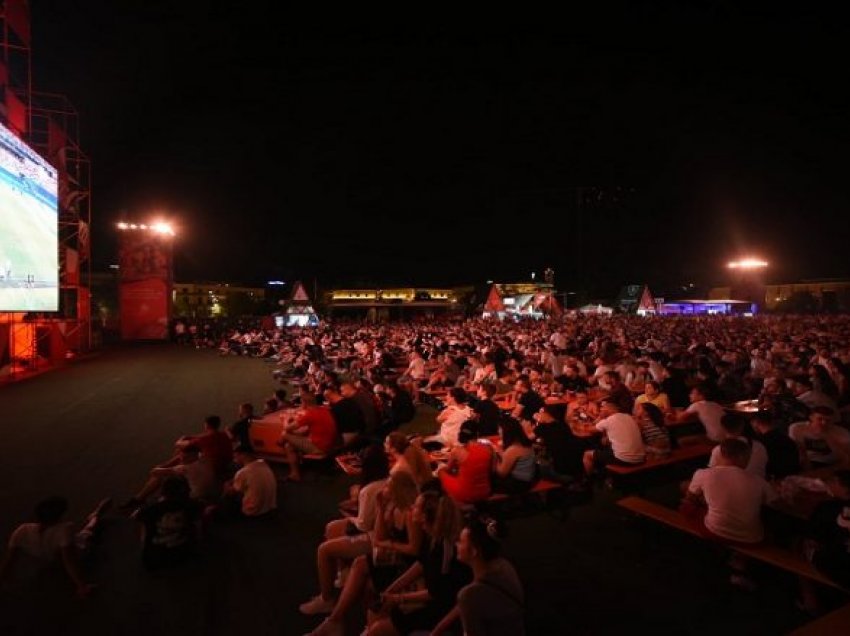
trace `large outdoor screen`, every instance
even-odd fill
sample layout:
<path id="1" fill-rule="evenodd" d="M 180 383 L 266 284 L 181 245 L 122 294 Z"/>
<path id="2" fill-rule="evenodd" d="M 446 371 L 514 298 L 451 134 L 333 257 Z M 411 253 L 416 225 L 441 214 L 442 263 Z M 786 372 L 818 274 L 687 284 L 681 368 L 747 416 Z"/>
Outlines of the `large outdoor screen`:
<path id="1" fill-rule="evenodd" d="M 57 173 L 52 166 L 8 129 L 0 124 L 0 311 L 56 311 L 58 306 L 58 238 Z"/>

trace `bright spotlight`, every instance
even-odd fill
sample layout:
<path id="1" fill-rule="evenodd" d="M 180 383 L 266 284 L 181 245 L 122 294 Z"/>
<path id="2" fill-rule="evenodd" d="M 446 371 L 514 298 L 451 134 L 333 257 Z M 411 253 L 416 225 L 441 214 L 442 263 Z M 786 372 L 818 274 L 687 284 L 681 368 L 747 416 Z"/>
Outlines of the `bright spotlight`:
<path id="1" fill-rule="evenodd" d="M 161 221 L 157 221 L 150 225 L 150 229 L 158 233 L 173 236 L 175 235 L 175 232 L 171 225 L 165 222 Z"/>
<path id="2" fill-rule="evenodd" d="M 727 268 L 734 269 L 751 270 L 764 268 L 768 266 L 768 262 L 755 258 L 747 258 L 736 261 L 732 261 L 727 264 Z"/>

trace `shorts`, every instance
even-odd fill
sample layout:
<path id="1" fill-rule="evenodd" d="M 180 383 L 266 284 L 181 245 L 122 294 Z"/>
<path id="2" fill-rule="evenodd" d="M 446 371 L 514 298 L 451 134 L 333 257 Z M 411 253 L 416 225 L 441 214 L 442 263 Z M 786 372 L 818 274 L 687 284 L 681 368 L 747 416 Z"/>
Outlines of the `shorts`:
<path id="1" fill-rule="evenodd" d="M 594 467 L 600 470 L 604 469 L 609 464 L 624 466 L 635 466 L 644 463 L 643 461 L 639 462 L 626 462 L 619 459 L 614 455 L 613 449 L 609 446 L 605 446 L 593 451 L 593 461 Z"/>
<path id="2" fill-rule="evenodd" d="M 324 455 L 325 451 L 322 450 L 315 445 L 310 438 L 304 435 L 300 435 L 291 433 L 287 433 L 283 435 L 283 439 L 298 451 L 304 454 L 320 454 Z"/>

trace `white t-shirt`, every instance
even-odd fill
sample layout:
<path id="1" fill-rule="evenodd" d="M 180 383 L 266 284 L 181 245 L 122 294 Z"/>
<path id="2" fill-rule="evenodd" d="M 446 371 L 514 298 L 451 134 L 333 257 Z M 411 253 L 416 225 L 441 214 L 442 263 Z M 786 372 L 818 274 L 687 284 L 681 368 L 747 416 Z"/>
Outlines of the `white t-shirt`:
<path id="1" fill-rule="evenodd" d="M 357 528 L 363 532 L 372 532 L 375 524 L 378 509 L 377 500 L 377 495 L 384 487 L 386 483 L 386 479 L 381 479 L 370 483 L 360 489 L 358 496 L 358 516 L 351 521 Z"/>
<path id="2" fill-rule="evenodd" d="M 208 463 L 204 459 L 200 459 L 189 464 L 181 464 L 172 468 L 173 472 L 184 477 L 188 482 L 190 489 L 190 496 L 195 499 L 204 499 L 215 495 L 215 480 L 213 472 Z"/>
<path id="3" fill-rule="evenodd" d="M 417 358 L 410 361 L 408 369 L 408 374 L 411 378 L 419 380 L 427 378 L 426 364 L 423 358 Z"/>
<path id="4" fill-rule="evenodd" d="M 474 414 L 471 408 L 465 405 L 460 406 L 449 406 L 443 413 L 448 413 L 445 420 L 443 420 L 438 436 L 447 446 L 452 446 L 458 444 L 458 436 L 459 430 L 463 423 L 472 418 Z"/>
<path id="5" fill-rule="evenodd" d="M 689 486 L 689 492 L 702 495 L 708 506 L 708 512 L 705 518 L 705 525 L 711 532 L 725 539 L 746 543 L 757 543 L 763 539 L 763 527 L 760 516 L 762 504 L 776 498 L 776 494 L 765 480 L 736 466 L 722 465 L 696 471 Z"/>
<path id="6" fill-rule="evenodd" d="M 234 489 L 242 494 L 242 512 L 247 516 L 257 516 L 275 509 L 277 505 L 276 496 L 277 484 L 275 476 L 271 469 L 263 460 L 259 459 L 248 464 L 239 470 L 234 477 L 233 485 Z"/>
<path id="7" fill-rule="evenodd" d="M 736 436 L 735 438 L 748 443 L 751 449 L 751 456 L 745 471 L 765 479 L 768 456 L 766 449 L 762 443 L 756 440 L 750 440 L 745 437 L 740 437 Z M 719 464 L 720 452 L 720 446 L 716 445 L 712 450 L 708 466 L 710 468 Z"/>
<path id="8" fill-rule="evenodd" d="M 57 557 L 62 549 L 71 545 L 73 541 L 73 522 L 63 522 L 47 528 L 40 532 L 38 523 L 26 523 L 19 526 L 12 534 L 9 541 L 9 549 L 19 549 L 29 556 L 44 562 L 50 561 Z"/>
<path id="9" fill-rule="evenodd" d="M 721 423 L 721 419 L 725 413 L 723 407 L 719 404 L 712 401 L 702 400 L 692 403 L 686 410 L 687 413 L 696 413 L 700 422 L 705 428 L 708 438 L 714 441 L 718 442 L 723 440 L 725 436 Z"/>
<path id="10" fill-rule="evenodd" d="M 788 432 L 791 439 L 804 449 L 810 461 L 822 464 L 832 464 L 838 462 L 839 458 L 833 451 L 827 439 L 834 445 L 850 449 L 850 433 L 845 429 L 835 425 L 830 425 L 821 433 L 815 430 L 808 421 L 795 423 L 791 425 Z"/>
<path id="11" fill-rule="evenodd" d="M 639 426 L 631 415 L 623 413 L 616 413 L 596 423 L 596 428 L 607 435 L 615 457 L 623 462 L 632 463 L 639 463 L 645 461 L 645 449 Z"/>

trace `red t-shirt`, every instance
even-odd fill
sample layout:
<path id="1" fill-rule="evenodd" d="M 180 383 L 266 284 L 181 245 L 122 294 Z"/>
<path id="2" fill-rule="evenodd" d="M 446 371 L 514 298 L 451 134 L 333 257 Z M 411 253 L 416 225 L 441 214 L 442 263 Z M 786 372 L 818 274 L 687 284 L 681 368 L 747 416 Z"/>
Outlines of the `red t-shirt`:
<path id="1" fill-rule="evenodd" d="M 194 439 L 194 443 L 200 447 L 202 456 L 208 460 L 216 476 L 222 476 L 227 474 L 231 467 L 233 459 L 233 442 L 227 434 L 221 431 L 208 431 Z"/>
<path id="2" fill-rule="evenodd" d="M 333 448 L 336 442 L 337 436 L 336 424 L 330 409 L 323 407 L 308 407 L 299 419 L 299 425 L 308 427 L 309 437 L 313 444 L 327 454 Z"/>

